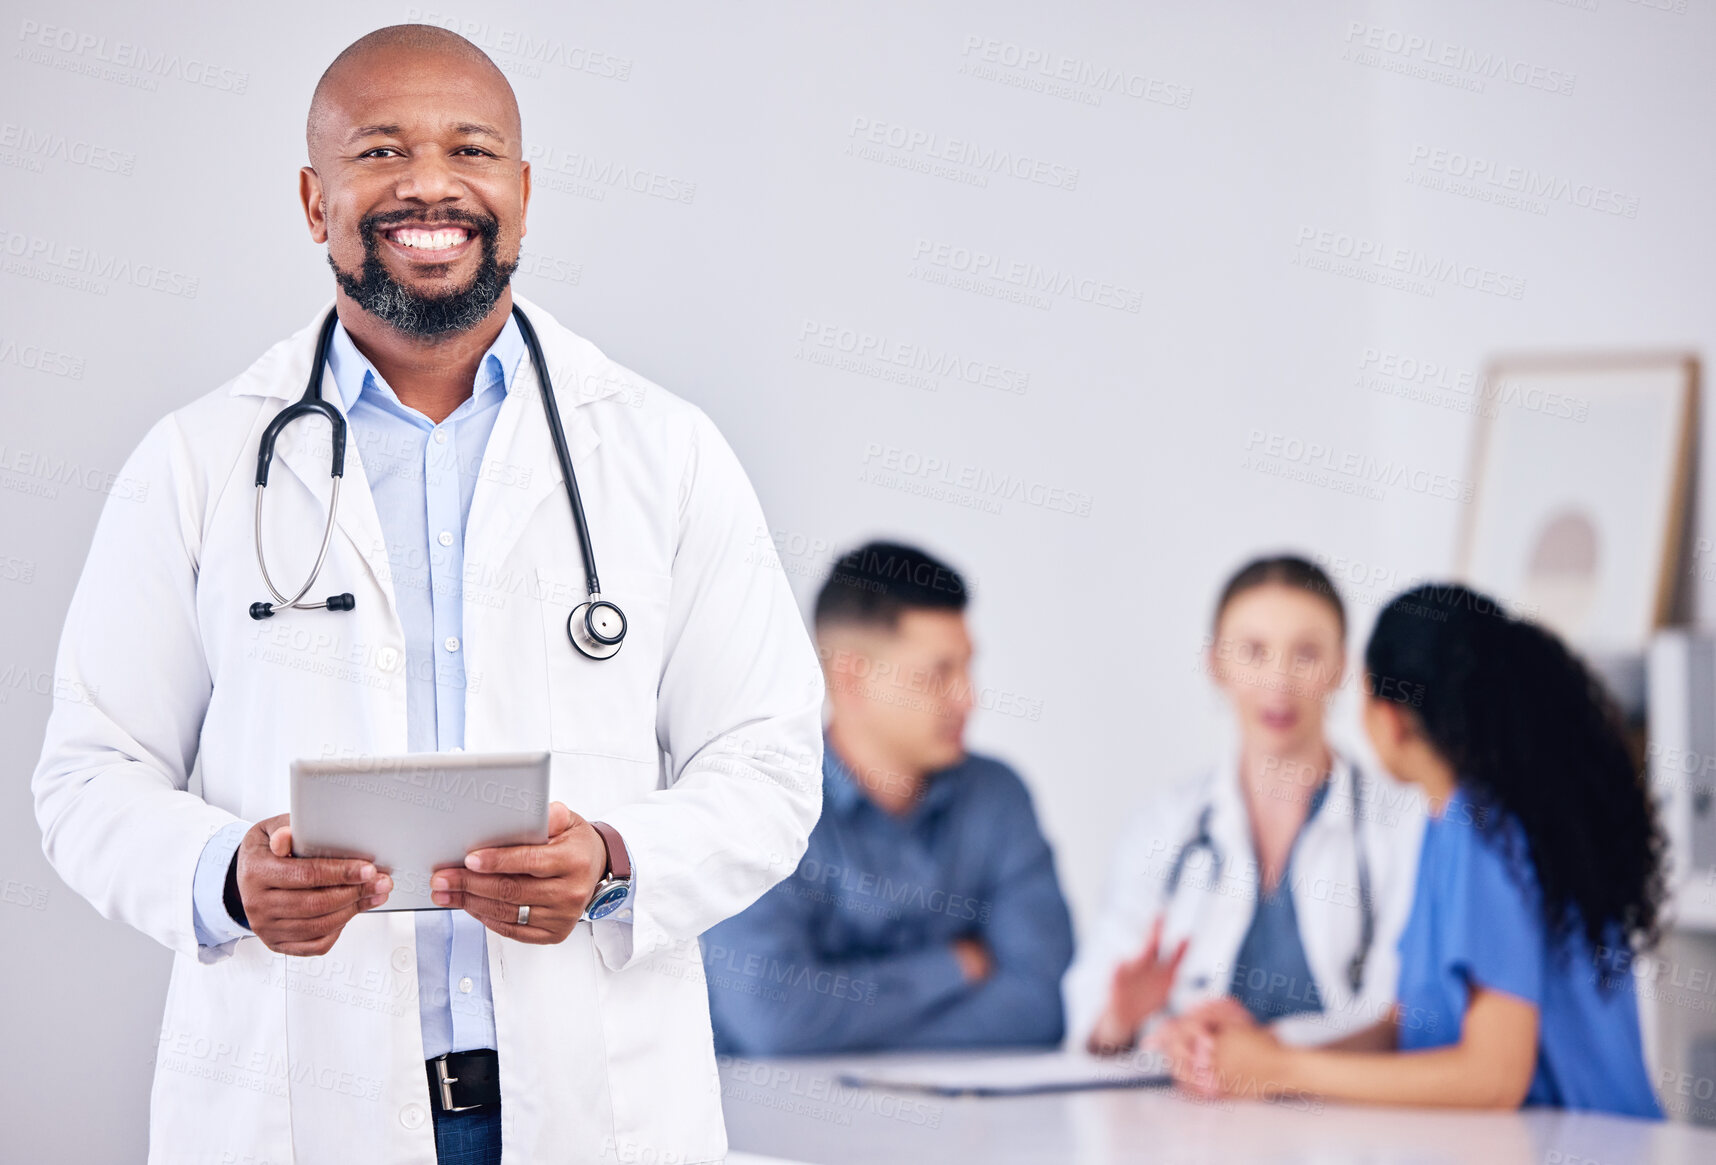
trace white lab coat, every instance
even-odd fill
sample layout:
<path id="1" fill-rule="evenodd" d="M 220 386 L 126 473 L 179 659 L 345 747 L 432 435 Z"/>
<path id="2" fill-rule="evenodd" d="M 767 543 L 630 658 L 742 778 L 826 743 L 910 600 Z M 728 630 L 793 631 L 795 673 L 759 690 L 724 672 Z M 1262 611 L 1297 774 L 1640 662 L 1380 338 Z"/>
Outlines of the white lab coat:
<path id="1" fill-rule="evenodd" d="M 507 1163 L 718 1161 L 727 1151 L 698 935 L 794 870 L 820 811 L 822 675 L 751 486 L 734 454 L 702 410 L 627 370 L 520 297 L 539 333 L 558 398 L 604 589 L 630 620 L 622 650 L 600 663 L 575 652 L 564 629 L 584 579 L 568 503 L 528 359 L 498 413 L 468 518 L 464 605 L 468 751 L 553 749 L 551 798 L 618 828 L 639 870 L 632 922 L 581 923 L 558 945 L 528 945 L 488 932 Z M 405 640 L 392 596 L 388 549 L 355 447 L 349 447 L 336 531 L 313 598 L 350 590 L 354 611 L 291 610 L 254 622 L 247 608 L 267 596 L 253 549 L 254 472 L 261 429 L 303 389 L 323 308 L 305 328 L 271 348 L 239 377 L 155 424 L 129 459 L 101 516 L 56 660 L 59 690 L 80 696 L 55 703 L 33 787 L 46 855 L 63 880 L 106 917 L 127 922 L 175 951 L 151 1092 L 150 1162 L 432 1165 L 436 1158 L 423 1061 L 412 912 L 360 913 L 320 958 L 275 955 L 255 936 L 200 949 L 193 932 L 192 875 L 205 840 L 234 818 L 251 822 L 289 810 L 288 763 L 296 758 L 406 752 Z M 282 434 L 267 493 L 264 533 L 275 580 L 296 588 L 320 544 L 330 483 L 326 424 L 299 420 Z M 340 401 L 331 373 L 324 373 L 323 399 Z M 202 796 L 187 790 L 193 764 L 200 768 Z"/>
<path id="2" fill-rule="evenodd" d="M 1240 786 L 1236 753 L 1210 770 L 1181 784 L 1136 812 L 1123 833 L 1099 913 L 1064 981 L 1069 1046 L 1083 1046 L 1106 1003 L 1115 966 L 1142 951 L 1156 917 L 1164 915 L 1164 957 L 1184 938 L 1191 939 L 1166 1006 L 1172 1015 L 1229 992 L 1237 956 L 1254 912 L 1258 874 L 1250 823 Z M 1290 1043 L 1323 1043 L 1386 1017 L 1398 984 L 1398 940 L 1411 907 L 1424 822 L 1422 799 L 1415 790 L 1388 778 L 1363 773 L 1338 754 L 1325 803 L 1297 840 L 1292 872 L 1296 914 L 1308 964 L 1325 1010 L 1276 1020 L 1275 1030 Z M 1375 923 L 1361 990 L 1355 997 L 1348 976 L 1349 962 L 1362 944 L 1352 790 L 1363 782 L 1359 827 L 1369 864 Z M 1175 894 L 1166 889 L 1177 854 L 1195 834 L 1204 806 L 1213 806 L 1208 829 L 1215 851 L 1223 855 L 1218 878 L 1209 851 L 1200 847 L 1189 852 Z M 1303 998 L 1309 989 L 1293 988 Z"/>

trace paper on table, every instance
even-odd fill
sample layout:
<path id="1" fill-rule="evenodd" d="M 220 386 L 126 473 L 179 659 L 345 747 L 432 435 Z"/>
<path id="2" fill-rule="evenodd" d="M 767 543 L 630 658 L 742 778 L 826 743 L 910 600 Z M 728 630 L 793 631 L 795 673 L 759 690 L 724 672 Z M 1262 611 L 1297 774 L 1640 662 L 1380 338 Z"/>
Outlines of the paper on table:
<path id="1" fill-rule="evenodd" d="M 924 1057 L 920 1059 L 891 1059 L 885 1064 L 841 1070 L 839 1082 L 851 1087 L 874 1087 L 929 1092 L 942 1095 L 1002 1096 L 1091 1089 L 1162 1086 L 1172 1083 L 1163 1058 L 1155 1053 L 1138 1053 L 1116 1058 L 1097 1057 L 1081 1051 Z"/>

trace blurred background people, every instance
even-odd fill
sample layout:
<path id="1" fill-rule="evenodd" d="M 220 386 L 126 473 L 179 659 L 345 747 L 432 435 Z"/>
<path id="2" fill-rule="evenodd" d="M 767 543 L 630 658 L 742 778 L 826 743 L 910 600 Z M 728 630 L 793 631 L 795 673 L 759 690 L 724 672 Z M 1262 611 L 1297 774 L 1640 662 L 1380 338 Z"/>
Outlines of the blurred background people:
<path id="1" fill-rule="evenodd" d="M 713 927 L 702 938 L 717 1049 L 751 1055 L 872 1049 L 1056 1044 L 1065 1030 L 1059 986 L 1072 954 L 1071 920 L 1029 794 L 1017 774 L 1000 760 L 967 751 L 963 738 L 974 703 L 966 583 L 955 570 L 914 546 L 873 541 L 841 557 L 815 600 L 814 628 L 831 711 L 825 731 L 823 812 L 797 870 L 744 912 Z"/>
<path id="2" fill-rule="evenodd" d="M 1345 611 L 1331 580 L 1319 567 L 1300 557 L 1285 555 L 1251 560 L 1226 582 L 1217 602 L 1205 665 L 1233 712 L 1238 739 L 1216 765 L 1141 808 L 1121 839 L 1101 909 L 1065 982 L 1070 1042 L 1101 1053 L 1131 1049 L 1153 1019 L 1171 1017 L 1213 997 L 1230 996 L 1259 1023 L 1274 1023 L 1290 1042 L 1323 1042 L 1385 1016 L 1393 1000 L 1397 968 L 1395 947 L 1409 904 L 1423 819 L 1417 800 L 1394 782 L 1368 777 L 1330 743 L 1325 714 L 1345 675 Z"/>
<path id="3" fill-rule="evenodd" d="M 1381 613 L 1366 648 L 1367 689 L 1363 722 L 1377 756 L 1390 771 L 1424 789 L 1432 806 L 1411 915 L 1402 939 L 1397 1008 L 1390 1017 L 1328 1049 L 1287 1048 L 1244 1009 L 1223 1001 L 1189 1017 L 1167 1042 L 1183 1081 L 1204 1092 L 1250 1094 L 1301 1091 L 1347 1100 L 1394 1104 L 1512 1108 L 1525 1104 L 1601 1110 L 1638 1117 L 1661 1117 L 1644 1061 L 1631 959 L 1654 942 L 1663 916 L 1662 836 L 1648 789 L 1630 754 L 1614 704 L 1595 677 L 1557 637 L 1533 623 L 1511 618 L 1493 600 L 1460 585 L 1425 585 L 1397 597 Z"/>

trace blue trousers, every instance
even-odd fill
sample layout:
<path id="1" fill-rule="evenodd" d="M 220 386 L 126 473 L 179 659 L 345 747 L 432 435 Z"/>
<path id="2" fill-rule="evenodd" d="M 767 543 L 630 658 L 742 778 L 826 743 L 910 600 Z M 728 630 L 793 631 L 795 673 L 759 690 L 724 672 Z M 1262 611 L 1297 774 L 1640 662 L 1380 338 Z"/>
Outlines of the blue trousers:
<path id="1" fill-rule="evenodd" d="M 434 1115 L 436 1148 L 438 1165 L 501 1165 L 501 1105 L 497 1104 L 462 1112 L 443 1112 L 438 1105 L 430 1104 Z"/>

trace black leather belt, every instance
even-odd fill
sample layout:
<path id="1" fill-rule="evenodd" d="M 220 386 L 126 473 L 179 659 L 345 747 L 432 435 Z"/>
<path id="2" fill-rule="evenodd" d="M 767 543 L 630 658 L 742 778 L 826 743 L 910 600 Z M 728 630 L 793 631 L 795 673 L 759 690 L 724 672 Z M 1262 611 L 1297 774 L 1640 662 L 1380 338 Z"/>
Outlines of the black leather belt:
<path id="1" fill-rule="evenodd" d="M 441 1111 L 456 1112 L 499 1104 L 501 1099 L 498 1072 L 498 1055 L 495 1049 L 486 1049 L 452 1052 L 425 1061 L 432 1101 Z"/>

